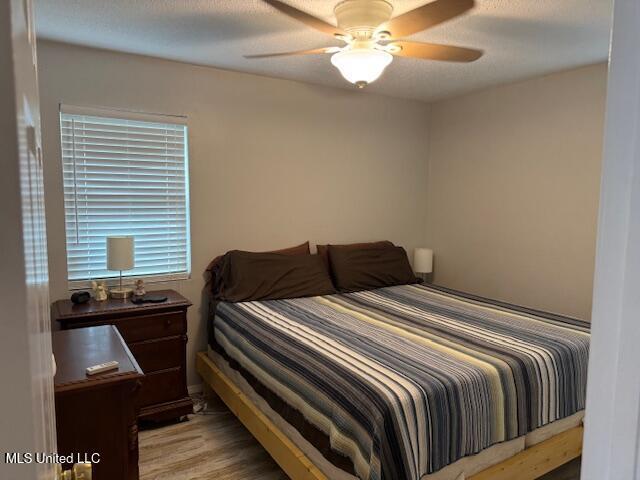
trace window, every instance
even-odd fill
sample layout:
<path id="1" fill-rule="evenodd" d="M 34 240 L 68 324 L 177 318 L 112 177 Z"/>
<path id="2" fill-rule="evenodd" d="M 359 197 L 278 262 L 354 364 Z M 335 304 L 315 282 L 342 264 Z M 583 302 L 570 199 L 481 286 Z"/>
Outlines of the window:
<path id="1" fill-rule="evenodd" d="M 60 118 L 63 171 L 68 278 L 72 287 L 85 285 L 87 280 L 117 276 L 117 272 L 107 271 L 106 266 L 106 236 L 129 235 L 134 236 L 135 254 L 135 269 L 123 272 L 123 276 L 156 276 L 160 279 L 183 279 L 189 277 L 190 267 L 187 131 L 186 119 L 179 117 L 133 114 L 122 112 L 62 106 Z"/>

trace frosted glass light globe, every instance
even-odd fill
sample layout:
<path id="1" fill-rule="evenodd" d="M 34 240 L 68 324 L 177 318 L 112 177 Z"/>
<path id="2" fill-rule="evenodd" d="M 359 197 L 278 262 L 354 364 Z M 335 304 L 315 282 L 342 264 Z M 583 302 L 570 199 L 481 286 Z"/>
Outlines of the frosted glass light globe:
<path id="1" fill-rule="evenodd" d="M 372 48 L 362 48 L 360 49 L 350 49 L 341 51 L 335 54 L 331 58 L 331 62 L 340 72 L 345 79 L 361 88 L 379 78 L 387 66 L 394 60 L 392 55 L 384 51 Z"/>

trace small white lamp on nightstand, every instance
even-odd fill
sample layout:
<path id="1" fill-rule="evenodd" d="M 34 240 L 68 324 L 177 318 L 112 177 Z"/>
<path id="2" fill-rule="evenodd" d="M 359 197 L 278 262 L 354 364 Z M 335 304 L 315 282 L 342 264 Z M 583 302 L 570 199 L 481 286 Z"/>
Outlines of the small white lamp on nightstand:
<path id="1" fill-rule="evenodd" d="M 123 288 L 122 283 L 122 271 L 126 270 L 130 270 L 134 268 L 134 238 L 130 236 L 118 236 L 116 237 L 107 237 L 107 270 L 120 271 L 120 278 L 119 287 L 110 291 L 112 298 L 125 299 L 129 297 L 132 293 L 132 289 L 128 288 Z"/>
<path id="2" fill-rule="evenodd" d="M 433 269 L 433 250 L 426 248 L 415 248 L 414 253 L 414 271 L 419 274 L 424 282 L 427 274 L 432 273 Z"/>

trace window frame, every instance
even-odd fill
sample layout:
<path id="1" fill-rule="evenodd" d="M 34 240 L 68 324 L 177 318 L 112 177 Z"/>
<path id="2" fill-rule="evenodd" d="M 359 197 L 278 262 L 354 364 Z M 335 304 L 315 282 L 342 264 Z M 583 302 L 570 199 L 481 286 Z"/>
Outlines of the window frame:
<path id="1" fill-rule="evenodd" d="M 186 271 L 138 275 L 127 275 L 123 274 L 122 279 L 123 285 L 132 285 L 141 278 L 147 284 L 182 281 L 191 279 L 192 274 L 191 213 L 190 190 L 190 150 L 188 117 L 183 115 L 147 113 L 123 109 L 91 106 L 87 107 L 60 103 L 57 123 L 61 174 L 64 168 L 63 144 L 62 139 L 62 118 L 63 114 L 93 116 L 146 122 L 184 125 L 185 129 L 184 144 L 185 155 L 184 160 L 184 171 L 185 191 L 184 195 L 185 209 Z M 91 288 L 91 282 L 95 280 L 105 281 L 108 286 L 113 286 L 119 284 L 119 274 L 102 277 L 96 277 L 89 279 L 69 279 L 67 241 L 67 228 L 65 220 L 64 224 L 65 268 L 68 290 L 70 291 Z M 66 208 L 63 201 L 63 215 L 66 219 Z M 64 192 L 64 179 L 62 179 L 62 188 Z"/>

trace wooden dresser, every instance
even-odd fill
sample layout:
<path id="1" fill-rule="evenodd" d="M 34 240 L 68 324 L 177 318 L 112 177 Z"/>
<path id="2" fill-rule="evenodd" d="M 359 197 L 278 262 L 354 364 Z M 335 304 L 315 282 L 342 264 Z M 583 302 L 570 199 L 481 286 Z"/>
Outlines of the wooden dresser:
<path id="1" fill-rule="evenodd" d="M 192 412 L 192 402 L 187 392 L 186 377 L 187 309 L 192 305 L 189 301 L 173 290 L 163 290 L 149 293 L 168 296 L 164 303 L 134 305 L 130 299 L 109 299 L 103 302 L 92 300 L 85 304 L 75 305 L 69 300 L 58 300 L 52 306 L 52 318 L 58 321 L 63 330 L 98 325 L 115 325 L 145 374 L 139 397 L 140 412 L 139 421 L 161 421 L 179 418 Z"/>
<path id="2" fill-rule="evenodd" d="M 115 479 L 138 480 L 138 453 L 137 398 L 143 377 L 141 370 L 119 333 L 113 326 L 99 326 L 68 331 L 53 332 L 52 345 L 57 367 L 54 383 L 57 439 L 58 453 L 65 455 L 74 455 L 74 463 L 88 461 L 92 463 L 93 480 L 110 480 Z M 118 361 L 119 369 L 90 376 L 85 375 L 87 367 L 112 360 Z"/>

